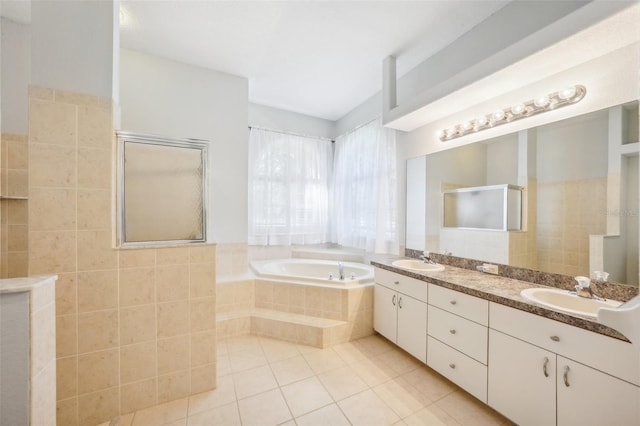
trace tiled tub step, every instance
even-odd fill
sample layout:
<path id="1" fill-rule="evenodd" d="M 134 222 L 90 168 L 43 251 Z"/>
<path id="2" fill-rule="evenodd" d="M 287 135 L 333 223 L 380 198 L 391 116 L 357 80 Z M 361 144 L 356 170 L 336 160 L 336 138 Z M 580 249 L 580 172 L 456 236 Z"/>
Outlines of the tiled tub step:
<path id="1" fill-rule="evenodd" d="M 348 322 L 266 309 L 256 308 L 255 309 L 217 315 L 218 337 L 230 337 L 235 335 L 250 334 L 275 338 L 291 342 L 322 348 L 330 346 L 341 341 L 346 341 L 350 332 Z"/>

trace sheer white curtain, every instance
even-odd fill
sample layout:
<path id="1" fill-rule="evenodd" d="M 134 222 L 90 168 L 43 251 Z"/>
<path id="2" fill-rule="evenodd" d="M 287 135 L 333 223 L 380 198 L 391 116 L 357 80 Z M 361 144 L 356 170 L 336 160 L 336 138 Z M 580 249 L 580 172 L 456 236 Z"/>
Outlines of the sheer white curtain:
<path id="1" fill-rule="evenodd" d="M 399 249 L 397 230 L 397 201 L 396 150 L 395 131 L 383 127 L 380 118 L 337 138 L 335 142 L 334 171 L 332 193 L 332 241 L 341 245 L 364 249 L 369 252 L 382 253 L 398 253 Z"/>
<path id="2" fill-rule="evenodd" d="M 327 140 L 293 135 L 261 129 L 254 128 L 250 129 L 249 147 L 249 217 L 248 242 L 252 245 L 322 244 L 328 240 L 328 209 L 329 197 L 328 193 L 332 164 L 332 143 Z"/>

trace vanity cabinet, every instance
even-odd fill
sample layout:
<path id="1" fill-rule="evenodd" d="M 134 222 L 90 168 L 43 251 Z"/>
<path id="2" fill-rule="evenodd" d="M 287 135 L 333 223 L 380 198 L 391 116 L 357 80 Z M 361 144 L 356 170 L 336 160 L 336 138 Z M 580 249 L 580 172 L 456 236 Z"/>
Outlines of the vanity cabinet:
<path id="1" fill-rule="evenodd" d="M 375 272 L 374 303 L 374 329 L 382 335 L 421 361 L 426 363 L 427 307 L 427 283 L 382 269 L 376 267 Z"/>
<path id="2" fill-rule="evenodd" d="M 639 377 L 640 355 L 630 344 L 498 304 L 490 303 L 490 314 L 488 386 L 488 404 L 518 424 L 527 425 L 636 425 L 640 424 L 640 389 L 637 385 Z"/>
<path id="3" fill-rule="evenodd" d="M 482 299 L 445 288 L 437 285 L 429 284 L 428 295 L 428 323 L 427 365 L 452 381 L 483 402 L 487 401 L 488 302 Z"/>

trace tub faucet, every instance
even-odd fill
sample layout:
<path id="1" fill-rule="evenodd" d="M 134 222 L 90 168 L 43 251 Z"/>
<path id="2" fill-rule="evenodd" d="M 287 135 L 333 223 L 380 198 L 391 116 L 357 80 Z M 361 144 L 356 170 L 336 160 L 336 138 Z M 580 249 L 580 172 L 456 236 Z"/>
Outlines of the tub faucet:
<path id="1" fill-rule="evenodd" d="M 342 263 L 343 262 L 338 262 L 339 276 L 339 280 L 344 280 L 344 267 Z"/>

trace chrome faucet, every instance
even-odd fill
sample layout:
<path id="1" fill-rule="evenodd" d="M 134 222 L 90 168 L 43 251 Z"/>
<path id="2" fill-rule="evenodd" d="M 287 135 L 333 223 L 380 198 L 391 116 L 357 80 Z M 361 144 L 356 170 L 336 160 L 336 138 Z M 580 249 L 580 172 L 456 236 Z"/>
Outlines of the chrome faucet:
<path id="1" fill-rule="evenodd" d="M 342 262 L 338 262 L 339 276 L 339 280 L 344 280 L 344 264 L 343 266 Z"/>
<path id="2" fill-rule="evenodd" d="M 574 294 L 580 297 L 602 301 L 606 300 L 596 294 L 595 294 L 590 286 L 591 282 L 590 278 L 582 276 L 574 277 L 578 284 L 575 287 L 575 291 L 572 291 L 571 294 Z"/>
<path id="3" fill-rule="evenodd" d="M 426 263 L 435 264 L 435 262 L 431 259 L 429 251 L 424 251 L 422 255 L 419 256 L 419 259 L 423 260 Z"/>

